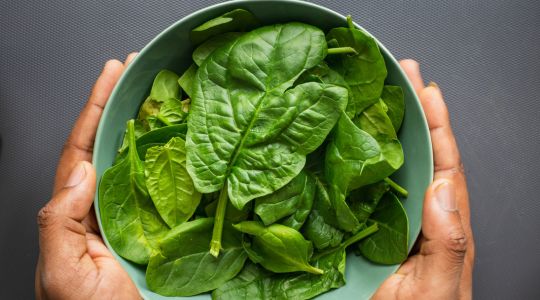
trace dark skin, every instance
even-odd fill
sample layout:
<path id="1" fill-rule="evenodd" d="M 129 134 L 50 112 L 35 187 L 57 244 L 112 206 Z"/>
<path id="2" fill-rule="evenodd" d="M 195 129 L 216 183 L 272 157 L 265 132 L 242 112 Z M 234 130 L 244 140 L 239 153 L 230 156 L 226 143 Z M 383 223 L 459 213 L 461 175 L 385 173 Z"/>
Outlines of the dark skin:
<path id="1" fill-rule="evenodd" d="M 140 295 L 134 283 L 105 245 L 100 236 L 92 204 L 96 189 L 95 170 L 91 164 L 95 134 L 104 107 L 115 85 L 128 63 L 135 57 L 136 53 L 131 53 L 123 64 L 116 59 L 107 62 L 93 89 L 92 93 L 64 147 L 58 166 L 52 199 L 38 214 L 40 252 L 36 273 L 35 286 L 37 299 L 141 299 Z M 470 299 L 472 295 L 472 270 L 474 258 L 474 246 L 469 217 L 468 192 L 459 153 L 451 128 L 446 107 L 439 89 L 435 84 L 424 87 L 418 64 L 410 59 L 400 62 L 420 98 L 429 126 L 432 140 L 435 168 L 435 180 L 427 190 L 424 202 L 422 234 L 417 243 L 415 252 L 398 270 L 383 283 L 372 298 L 376 299 Z"/>

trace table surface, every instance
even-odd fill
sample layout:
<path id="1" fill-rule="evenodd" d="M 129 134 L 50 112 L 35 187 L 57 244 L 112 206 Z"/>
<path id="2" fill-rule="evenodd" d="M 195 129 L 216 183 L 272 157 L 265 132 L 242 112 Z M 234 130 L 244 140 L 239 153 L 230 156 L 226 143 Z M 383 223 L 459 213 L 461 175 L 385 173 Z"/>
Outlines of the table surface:
<path id="1" fill-rule="evenodd" d="M 466 169 L 471 201 L 471 215 L 476 244 L 474 283 L 475 299 L 540 299 L 537 276 L 540 272 L 540 203 L 538 195 L 540 160 L 540 71 L 540 1 L 478 0 L 474 1 L 359 1 L 319 0 L 313 1 L 344 14 L 351 14 L 356 21 L 380 39 L 397 58 L 414 58 L 421 62 L 425 81 L 436 81 L 444 92 Z M 2 1 L 0 5 L 0 293 L 1 299 L 29 299 L 33 297 L 34 269 L 38 254 L 37 211 L 49 200 L 57 161 L 64 141 L 89 94 L 92 85 L 105 61 L 110 58 L 124 59 L 127 53 L 138 50 L 169 25 L 188 14 L 218 1 L 141 1 L 85 1 L 75 2 L 64 0 L 38 1 Z"/>

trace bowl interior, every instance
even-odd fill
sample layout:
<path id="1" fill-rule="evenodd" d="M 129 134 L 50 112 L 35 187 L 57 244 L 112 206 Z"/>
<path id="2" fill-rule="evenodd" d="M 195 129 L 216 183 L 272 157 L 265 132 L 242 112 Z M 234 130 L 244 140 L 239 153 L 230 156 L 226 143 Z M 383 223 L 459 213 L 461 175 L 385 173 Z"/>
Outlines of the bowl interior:
<path id="1" fill-rule="evenodd" d="M 103 113 L 95 140 L 93 162 L 96 169 L 98 182 L 106 169 L 112 165 L 116 152 L 121 142 L 127 120 L 136 116 L 139 106 L 146 97 L 155 75 L 162 69 L 166 68 L 181 74 L 191 63 L 191 55 L 193 48 L 189 41 L 189 33 L 191 29 L 208 20 L 235 8 L 243 8 L 249 10 L 266 24 L 293 21 L 300 21 L 314 25 L 326 31 L 331 28 L 346 25 L 345 17 L 328 9 L 307 2 L 293 1 L 259 0 L 261 1 L 232 1 L 209 7 L 188 16 L 174 24 L 149 43 L 127 69 L 116 86 Z M 405 155 L 405 163 L 393 178 L 409 191 L 409 197 L 403 203 L 408 214 L 410 227 L 409 250 L 420 232 L 422 206 L 424 191 L 432 180 L 433 168 L 430 136 L 422 109 L 413 89 L 395 59 L 384 46 L 379 44 L 385 59 L 388 71 L 387 84 L 398 85 L 404 89 L 406 106 L 404 121 L 399 136 Z M 347 285 L 322 295 L 318 299 L 368 299 L 383 281 L 387 277 L 396 270 L 397 266 L 384 266 L 371 263 L 361 257 L 350 254 L 347 258 L 346 273 Z M 116 254 L 107 241 L 102 232 L 105 242 L 137 285 L 142 295 L 148 299 L 164 299 L 168 298 L 151 292 L 146 285 L 145 276 L 145 268 L 127 261 Z M 97 194 L 94 202 L 99 225 L 101 230 L 98 198 Z M 189 299 L 210 299 L 209 295 L 199 295 Z"/>

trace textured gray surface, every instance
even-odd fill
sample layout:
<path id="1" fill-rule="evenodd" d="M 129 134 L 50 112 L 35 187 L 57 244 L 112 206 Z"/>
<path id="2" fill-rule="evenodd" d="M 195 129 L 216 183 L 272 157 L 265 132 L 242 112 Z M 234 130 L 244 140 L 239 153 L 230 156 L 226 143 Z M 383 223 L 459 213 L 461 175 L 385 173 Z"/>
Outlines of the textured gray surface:
<path id="1" fill-rule="evenodd" d="M 397 58 L 416 58 L 422 63 L 425 79 L 436 81 L 444 91 L 467 172 L 471 199 L 473 228 L 478 248 L 474 278 L 475 299 L 540 299 L 540 290 L 537 283 L 540 270 L 540 205 L 538 194 L 540 159 L 540 101 L 540 59 L 540 1 L 448 1 L 442 4 L 426 1 L 355 1 L 319 0 L 313 1 L 345 14 L 352 14 L 355 20 L 380 39 Z M 38 245 L 35 215 L 50 196 L 56 163 L 63 143 L 103 64 L 109 58 L 124 58 L 127 53 L 141 48 L 154 36 L 178 19 L 216 1 L 89 1 L 76 4 L 71 1 L 12 1 L 0 0 L 0 146 L 0 253 L 0 299 L 29 299 L 33 297 L 33 281 Z"/>

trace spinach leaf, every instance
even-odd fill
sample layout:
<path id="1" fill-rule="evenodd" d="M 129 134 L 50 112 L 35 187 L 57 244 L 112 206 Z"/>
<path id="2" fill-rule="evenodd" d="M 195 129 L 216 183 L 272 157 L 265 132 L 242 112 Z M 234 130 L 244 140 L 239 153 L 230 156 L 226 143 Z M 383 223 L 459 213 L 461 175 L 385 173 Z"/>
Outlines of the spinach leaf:
<path id="1" fill-rule="evenodd" d="M 326 43 L 320 30 L 312 26 L 299 23 L 288 23 L 259 28 L 242 36 L 228 46 L 217 49 L 200 67 L 197 76 L 188 126 L 187 145 L 187 167 L 197 189 L 205 194 L 222 189 L 220 199 L 227 203 L 227 196 L 237 208 L 241 208 L 252 199 L 266 195 L 284 186 L 301 171 L 305 163 L 305 156 L 317 148 L 324 140 L 347 103 L 347 90 L 341 87 L 317 83 L 305 83 L 289 89 L 301 73 L 322 61 L 326 51 Z M 227 204 L 219 205 L 216 217 L 216 234 L 210 251 L 217 256 L 219 252 L 219 226 Z"/>
<path id="2" fill-rule="evenodd" d="M 251 205 L 246 205 L 242 210 L 238 209 L 230 202 L 228 202 L 224 219 L 232 223 L 237 223 L 248 219 L 250 213 L 252 209 Z M 214 217 L 217 209 L 218 201 L 217 195 L 214 200 L 206 205 L 203 209 L 208 217 Z M 213 193 L 218 195 L 220 193 Z"/>
<path id="3" fill-rule="evenodd" d="M 241 36 L 244 33 L 236 32 L 229 32 L 213 37 L 209 39 L 197 47 L 194 51 L 192 55 L 193 60 L 197 66 L 201 66 L 204 61 L 208 57 L 217 49 L 226 45 Z"/>
<path id="4" fill-rule="evenodd" d="M 349 197 L 351 204 L 351 209 L 360 223 L 365 223 L 371 215 L 375 210 L 380 200 L 386 192 L 388 192 L 390 188 L 389 184 L 384 181 L 379 182 L 365 186 L 359 189 L 355 190 L 351 192 Z"/>
<path id="5" fill-rule="evenodd" d="M 395 86 L 385 85 L 383 89 L 381 97 L 387 107 L 387 111 L 386 112 L 392 123 L 396 132 L 398 132 L 401 126 L 403 120 L 405 107 L 403 89 L 399 86 Z"/>
<path id="6" fill-rule="evenodd" d="M 135 138 L 137 139 L 148 131 L 146 129 L 144 126 L 143 122 L 139 120 L 134 120 L 134 128 Z M 121 147 L 118 149 L 118 153 L 120 153 L 126 150 L 129 144 L 128 139 L 127 128 L 126 128 Z"/>
<path id="7" fill-rule="evenodd" d="M 325 161 L 325 176 L 328 182 L 329 188 L 329 194 L 332 205 L 335 209 L 340 229 L 351 232 L 356 232 L 359 228 L 360 224 L 347 204 L 345 200 L 348 193 L 356 185 L 370 179 L 364 177 L 364 172 L 365 166 L 375 159 L 378 159 L 381 153 L 381 148 L 375 139 L 366 132 L 360 129 L 350 120 L 346 114 L 342 114 L 333 133 L 333 138 L 329 143 L 327 147 Z"/>
<path id="8" fill-rule="evenodd" d="M 189 109 L 189 100 L 180 101 L 180 100 L 173 98 L 169 98 L 163 102 L 160 108 L 159 112 L 155 117 L 164 124 L 168 126 L 185 122 L 188 115 Z"/>
<path id="9" fill-rule="evenodd" d="M 305 224 L 302 229 L 303 234 L 308 240 L 312 241 L 315 248 L 320 250 L 330 247 L 335 247 L 339 245 L 345 235 L 336 227 L 339 227 L 336 214 L 333 208 L 326 188 L 320 179 L 316 178 L 316 192 L 312 211 L 311 211 Z"/>
<path id="10" fill-rule="evenodd" d="M 149 197 L 145 183 L 143 163 L 139 158 L 135 144 L 134 119 L 127 122 L 129 147 L 127 157 L 117 164 L 106 170 L 101 180 L 99 188 L 100 214 L 105 234 L 110 244 L 119 255 L 138 264 L 146 264 L 157 246 L 157 241 L 168 230 L 168 226 L 164 223 Z"/>
<path id="11" fill-rule="evenodd" d="M 407 258 L 408 250 L 408 245 L 409 225 L 406 213 L 399 199 L 392 192 L 387 192 L 380 201 L 375 211 L 368 220 L 368 223 L 373 223 L 378 225 L 379 230 L 374 234 L 361 241 L 359 245 L 359 249 L 362 255 L 372 262 L 383 264 L 397 264 L 402 262 Z"/>
<path id="12" fill-rule="evenodd" d="M 384 59 L 379 50 L 377 43 L 373 38 L 363 31 L 355 28 L 350 17 L 347 17 L 348 27 L 346 28 L 342 27 L 331 29 L 326 37 L 329 42 L 331 41 L 338 47 L 352 47 L 358 54 L 350 54 L 332 55 L 327 58 L 329 66 L 343 77 L 348 84 L 352 93 L 349 102 L 350 109 L 358 113 L 378 101 L 382 91 L 387 72 Z"/>
<path id="13" fill-rule="evenodd" d="M 255 16 L 248 11 L 241 9 L 236 9 L 210 20 L 193 29 L 190 35 L 191 41 L 195 44 L 199 44 L 212 37 L 225 33 L 235 31 L 244 31 L 252 29 L 259 25 L 259 22 Z"/>
<path id="14" fill-rule="evenodd" d="M 331 84 L 343 87 L 348 90 L 349 100 L 345 111 L 350 118 L 353 118 L 357 113 L 356 109 L 355 102 L 351 100 L 354 95 L 345 79 L 337 72 L 329 68 L 326 62 L 323 61 L 319 64 L 303 73 L 298 79 L 295 83 L 295 85 L 307 82 L 318 82 L 327 84 Z"/>
<path id="15" fill-rule="evenodd" d="M 171 138 L 176 137 L 180 137 L 185 140 L 187 129 L 187 124 L 180 124 L 160 128 L 147 132 L 143 134 L 136 140 L 137 151 L 139 157 L 145 157 L 147 151 L 150 147 L 162 145 L 168 142 Z M 120 151 L 115 160 L 115 165 L 124 159 L 128 154 L 127 147 L 118 151 Z"/>
<path id="16" fill-rule="evenodd" d="M 236 277 L 213 291 L 212 298 L 216 300 L 257 299 L 310 299 L 327 291 L 334 288 L 338 288 L 345 285 L 345 274 L 346 256 L 344 250 L 339 250 L 328 254 L 313 262 L 314 266 L 324 271 L 323 275 L 317 275 L 309 273 L 305 273 L 273 274 L 256 265 L 247 263 L 241 273 Z"/>
<path id="17" fill-rule="evenodd" d="M 224 231 L 222 255 L 218 258 L 211 256 L 208 251 L 208 245 L 210 241 L 212 232 L 213 218 L 203 218 L 184 223 L 172 229 L 159 243 L 159 250 L 150 259 L 146 273 L 146 281 L 151 290 L 165 296 L 189 296 L 213 290 L 221 286 L 240 272 L 247 258 L 241 244 L 241 235 L 227 224 Z"/>
<path id="18" fill-rule="evenodd" d="M 146 154 L 145 164 L 146 183 L 150 196 L 162 218 L 170 227 L 174 227 L 188 220 L 194 213 L 201 198 L 201 194 L 195 190 L 193 183 L 187 172 L 185 165 L 186 153 L 184 140 L 178 137 L 174 137 L 166 145 L 149 148 Z"/>
<path id="19" fill-rule="evenodd" d="M 307 202 L 312 203 L 313 201 L 315 186 L 314 180 L 304 172 L 300 172 L 299 175 L 294 178 L 286 185 L 277 191 L 269 195 L 255 199 L 255 212 L 261 219 L 266 226 L 267 226 L 283 218 L 296 213 L 301 205 Z M 310 206 L 304 218 L 309 214 Z"/>
<path id="20" fill-rule="evenodd" d="M 178 75 L 171 71 L 167 70 L 162 70 L 157 74 L 155 78 L 148 98 L 154 100 L 158 102 L 163 102 L 171 98 L 176 99 L 180 98 L 180 90 L 177 82 L 179 78 Z"/>
<path id="21" fill-rule="evenodd" d="M 265 268 L 276 273 L 303 271 L 315 274 L 323 274 L 322 270 L 312 266 L 308 262 L 313 250 L 311 242 L 305 240 L 299 232 L 286 226 L 279 224 L 273 224 L 267 227 L 256 221 L 245 221 L 232 226 L 240 232 L 246 233 L 252 236 L 252 242 L 250 250 L 247 250 L 251 260 L 262 265 Z M 257 256 L 254 257 L 253 253 Z"/>
<path id="22" fill-rule="evenodd" d="M 198 68 L 196 64 L 192 64 L 183 74 L 178 80 L 178 84 L 181 86 L 184 91 L 190 98 L 193 97 L 193 89 L 194 81 L 196 80 L 196 76 Z"/>

